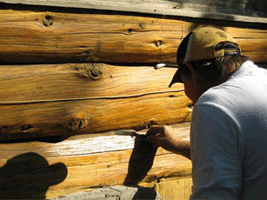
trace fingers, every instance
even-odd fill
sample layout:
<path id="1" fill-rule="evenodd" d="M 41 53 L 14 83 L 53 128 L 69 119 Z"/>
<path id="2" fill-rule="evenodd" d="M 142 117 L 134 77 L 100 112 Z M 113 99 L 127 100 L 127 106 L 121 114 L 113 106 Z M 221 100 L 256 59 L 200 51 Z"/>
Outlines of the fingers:
<path id="1" fill-rule="evenodd" d="M 157 137 L 158 139 L 160 135 L 160 133 L 158 133 L 154 135 L 147 135 L 146 139 L 150 142 L 155 142 Z"/>
<path id="2" fill-rule="evenodd" d="M 150 135 L 156 135 L 158 133 L 163 133 L 163 127 L 158 125 L 153 125 L 155 126 L 150 127 L 146 134 L 147 136 Z"/>
<path id="3" fill-rule="evenodd" d="M 159 147 L 159 146 L 156 141 L 155 138 L 155 136 L 153 135 L 148 135 L 146 138 L 146 140 L 152 144 L 154 148 L 155 147 Z"/>
<path id="4" fill-rule="evenodd" d="M 154 145 L 163 147 L 163 149 L 166 145 L 166 147 L 172 142 L 172 138 L 173 130 L 171 127 L 165 125 L 161 126 L 157 125 L 156 126 L 152 126 L 147 132 L 146 136 L 147 140 L 148 141 Z"/>
<path id="5" fill-rule="evenodd" d="M 146 137 L 147 141 L 148 141 L 153 144 L 154 147 L 159 147 L 160 145 L 160 140 L 163 139 L 164 135 L 163 127 L 161 126 L 152 126 L 147 132 Z"/>

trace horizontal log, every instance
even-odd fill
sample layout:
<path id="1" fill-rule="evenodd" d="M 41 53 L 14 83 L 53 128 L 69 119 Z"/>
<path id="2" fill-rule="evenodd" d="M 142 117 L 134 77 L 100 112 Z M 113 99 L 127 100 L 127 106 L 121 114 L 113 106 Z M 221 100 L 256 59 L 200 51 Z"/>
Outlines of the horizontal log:
<path id="1" fill-rule="evenodd" d="M 196 0 L 192 1 L 185 0 L 177 2 L 176 1 L 160 0 L 133 1 L 129 0 L 119 0 L 121 1 L 113 0 L 106 1 L 104 0 L 80 0 L 78 1 L 68 0 L 2 0 L 0 2 L 10 3 L 17 4 L 15 3 L 24 4 L 34 5 L 53 6 L 63 7 L 78 8 L 82 8 L 104 10 L 131 12 L 136 12 L 140 13 L 173 16 L 216 19 L 234 21 L 248 22 L 255 23 L 267 23 L 266 16 L 264 4 L 263 0 L 259 0 L 251 2 L 244 2 L 228 0 L 222 1 L 215 0 L 211 1 Z"/>
<path id="2" fill-rule="evenodd" d="M 191 175 L 191 161 L 181 156 L 170 153 L 160 148 L 158 150 L 154 148 L 147 142 L 138 138 L 134 139 L 128 136 L 114 136 L 114 132 L 110 132 L 101 134 L 110 136 L 92 137 L 85 135 L 75 136 L 59 143 L 55 143 L 35 142 L 0 144 L 0 175 L 1 181 L 0 194 L 2 198 L 7 198 L 20 199 L 31 198 L 38 199 L 51 198 L 76 192 L 87 191 L 105 186 L 120 185 L 137 185 L 149 187 L 153 187 L 159 179 L 187 177 Z M 178 124 L 173 127 L 177 133 L 184 132 L 185 138 L 188 138 L 189 127 L 189 123 Z M 93 151 L 95 147 L 100 151 Z"/>
<path id="3" fill-rule="evenodd" d="M 76 13 L 60 12 L 20 10 L 0 10 L 1 17 L 0 22 L 0 63 L 24 63 L 89 62 L 122 63 L 157 63 L 161 62 L 176 63 L 176 51 L 182 39 L 192 30 L 199 26 L 208 25 L 214 25 L 225 30 L 229 31 L 241 46 L 242 50 L 257 63 L 267 63 L 266 52 L 267 40 L 266 36 L 267 30 L 262 26 L 249 26 L 236 24 L 228 25 L 221 21 L 179 20 L 163 19 L 148 17 L 119 15 L 95 14 L 89 12 L 85 13 Z"/>
<path id="4" fill-rule="evenodd" d="M 150 199 L 159 200 L 161 199 L 160 195 L 156 192 L 154 188 L 143 187 L 137 186 L 123 186 L 117 185 L 119 186 L 113 186 L 98 188 L 94 190 L 90 191 L 74 193 L 67 195 L 60 196 L 53 198 L 49 199 L 52 200 L 74 200 L 72 199 L 79 200 L 90 199 L 94 200 L 107 199 Z"/>
<path id="5" fill-rule="evenodd" d="M 182 90 L 183 88 L 183 84 L 175 84 L 171 89 L 167 87 L 171 81 L 176 69 L 171 68 L 167 68 L 156 70 L 152 67 L 134 67 L 114 66 L 103 64 L 90 63 L 86 64 L 37 65 L 4 65 L 0 66 L 0 70 L 5 73 L 0 73 L 0 93 L 4 95 L 0 95 L 0 104 L 14 104 L 67 101 L 76 100 L 85 100 L 107 98 L 127 98 L 145 95 L 146 94 L 160 93 L 164 92 Z"/>
<path id="6" fill-rule="evenodd" d="M 85 133 L 93 133 L 119 129 L 124 128 L 132 128 L 139 129 L 144 128 L 152 124 L 172 124 L 181 122 L 190 121 L 191 113 L 191 101 L 185 95 L 183 91 L 179 92 L 170 92 L 159 94 L 153 94 L 130 98 L 107 99 L 54 102 L 14 105 L 0 105 L 1 114 L 0 119 L 0 140 L 7 140 L 25 138 L 31 138 L 48 136 L 82 134 Z"/>

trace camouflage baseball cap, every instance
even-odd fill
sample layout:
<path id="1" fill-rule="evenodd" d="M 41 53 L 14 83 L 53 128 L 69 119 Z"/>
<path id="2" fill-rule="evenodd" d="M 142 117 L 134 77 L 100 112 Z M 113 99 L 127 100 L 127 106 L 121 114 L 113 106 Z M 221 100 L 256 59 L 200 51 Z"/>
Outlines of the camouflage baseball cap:
<path id="1" fill-rule="evenodd" d="M 179 70 L 182 65 L 189 62 L 199 61 L 203 60 L 207 60 L 219 57 L 233 55 L 241 55 L 240 47 L 233 38 L 227 33 L 222 30 L 216 28 L 208 27 L 202 27 L 191 32 L 184 38 L 179 47 L 177 53 L 177 63 L 179 67 L 172 80 L 169 86 L 170 87 L 177 82 L 183 82 L 181 79 Z M 229 42 L 236 45 L 232 45 L 229 48 Z"/>

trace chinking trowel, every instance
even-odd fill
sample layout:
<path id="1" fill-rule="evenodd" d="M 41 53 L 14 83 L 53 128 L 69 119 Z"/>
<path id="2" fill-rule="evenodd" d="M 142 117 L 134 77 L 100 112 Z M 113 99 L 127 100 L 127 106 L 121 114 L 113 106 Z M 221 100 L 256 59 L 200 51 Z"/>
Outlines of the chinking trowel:
<path id="1" fill-rule="evenodd" d="M 140 138 L 147 138 L 147 136 L 143 133 L 136 132 L 135 130 L 117 130 L 115 133 L 115 135 L 128 136 L 135 137 L 140 136 Z"/>
<path id="2" fill-rule="evenodd" d="M 115 135 L 126 136 L 137 137 L 137 136 L 143 139 L 147 139 L 147 140 L 151 141 L 154 136 L 150 135 L 146 135 L 145 133 L 134 131 L 136 130 L 127 129 L 129 130 L 119 130 L 115 131 Z M 178 134 L 182 137 L 181 139 L 185 141 L 190 141 L 190 140 L 187 133 L 183 132 L 184 133 L 176 133 Z"/>

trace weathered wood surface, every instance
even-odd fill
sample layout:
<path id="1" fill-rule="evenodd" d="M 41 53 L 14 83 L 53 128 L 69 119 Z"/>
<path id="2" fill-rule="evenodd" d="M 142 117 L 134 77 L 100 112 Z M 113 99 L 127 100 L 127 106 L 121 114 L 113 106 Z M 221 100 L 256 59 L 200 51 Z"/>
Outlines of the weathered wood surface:
<path id="1" fill-rule="evenodd" d="M 61 196 L 49 199 L 52 200 L 104 200 L 128 200 L 132 199 L 137 200 L 145 200 L 143 199 L 150 200 L 161 200 L 160 195 L 156 192 L 155 192 L 154 188 L 151 188 L 136 186 L 137 187 L 116 185 L 117 186 L 100 187 L 102 188 L 95 189 L 91 191 L 81 192 Z"/>
<path id="2" fill-rule="evenodd" d="M 177 200 L 175 199 L 184 200 L 189 199 L 191 194 L 192 194 L 192 181 L 191 177 L 186 179 L 171 181 L 165 181 L 161 182 L 161 181 L 155 185 L 155 191 L 157 191 L 159 193 L 162 200 Z"/>
<path id="3" fill-rule="evenodd" d="M 0 63 L 25 63 L 84 62 L 128 63 L 157 63 L 161 62 L 176 63 L 176 54 L 177 48 L 182 39 L 192 30 L 199 26 L 208 25 L 215 25 L 230 33 L 240 44 L 244 54 L 248 55 L 257 63 L 267 63 L 267 28 L 264 26 L 258 26 L 254 24 L 247 27 L 243 24 L 241 28 L 237 23 L 227 26 L 224 22 L 195 20 L 187 21 L 141 17 L 121 15 L 90 14 L 89 12 L 80 14 L 59 12 L 49 12 L 45 10 L 34 11 L 26 10 L 14 10 L 4 9 L 0 11 L 1 18 L 0 21 Z"/>
<path id="4" fill-rule="evenodd" d="M 146 187 L 153 187 L 158 180 L 163 179 L 177 179 L 190 176 L 191 172 L 191 161 L 181 156 L 170 153 L 160 148 L 157 150 L 144 140 L 134 139 L 128 136 L 115 136 L 113 131 L 108 133 L 102 133 L 103 137 L 89 137 L 85 135 L 76 136 L 59 143 L 54 143 L 35 142 L 0 144 L 0 177 L 1 181 L 0 186 L 0 197 L 5 198 L 21 199 L 30 198 L 41 199 L 46 198 L 50 198 L 77 192 L 87 191 L 104 186 L 119 185 L 138 185 Z M 183 134 L 188 139 L 189 123 L 175 125 L 173 129 Z"/>
<path id="5" fill-rule="evenodd" d="M 0 98 L 0 140 L 4 140 L 61 135 L 68 135 L 88 133 L 94 133 L 125 128 L 134 128 L 139 129 L 144 128 L 152 124 L 172 124 L 181 122 L 190 121 L 191 113 L 191 101 L 185 96 L 182 84 L 177 84 L 169 90 L 168 85 L 176 69 L 164 69 L 156 70 L 152 67 L 131 67 L 113 66 L 101 64 L 66 64 L 62 65 L 38 65 L 0 66 L 2 73 L 0 73 L 0 93 L 2 94 Z"/>
<path id="6" fill-rule="evenodd" d="M 173 16 L 216 19 L 224 20 L 248 22 L 257 23 L 267 23 L 267 14 L 264 12 L 267 10 L 266 6 L 267 2 L 266 0 L 255 0 L 251 1 L 241 0 L 226 0 L 222 1 L 216 0 L 209 1 L 205 0 L 190 0 L 192 1 L 184 0 L 177 1 L 173 0 L 133 0 L 108 0 L 110 1 L 102 0 L 0 0 L 0 2 L 16 4 L 18 3 L 31 5 L 54 6 L 60 7 L 79 8 L 95 9 L 102 10 L 107 10 L 129 12 L 135 12 L 140 13 Z"/>
<path id="7" fill-rule="evenodd" d="M 172 89 L 168 87 L 177 69 L 171 68 L 164 68 L 156 70 L 152 67 L 142 66 L 122 66 L 110 65 L 99 63 L 84 63 L 84 64 L 32 65 L 4 65 L 0 66 L 0 94 L 0 105 L 7 104 L 20 104 L 48 102 L 71 101 L 78 100 L 109 99 L 128 98 L 163 92 L 173 92 L 183 90 L 183 84 L 175 84 Z"/>

